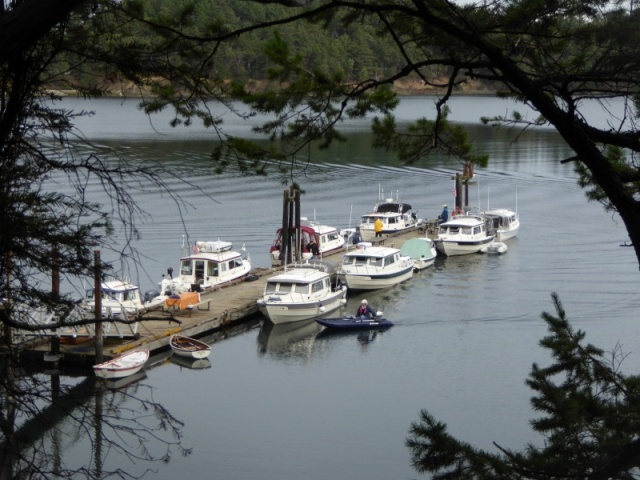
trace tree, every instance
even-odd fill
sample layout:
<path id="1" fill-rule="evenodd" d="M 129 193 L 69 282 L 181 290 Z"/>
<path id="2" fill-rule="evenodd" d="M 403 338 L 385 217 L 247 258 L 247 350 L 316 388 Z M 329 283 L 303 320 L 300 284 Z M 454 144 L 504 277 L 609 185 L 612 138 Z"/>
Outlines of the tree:
<path id="1" fill-rule="evenodd" d="M 555 316 L 545 312 L 542 317 L 548 326 L 549 335 L 541 340 L 540 345 L 549 350 L 554 361 L 549 367 L 541 367 L 534 364 L 526 384 L 536 393 L 531 402 L 533 408 L 544 415 L 532 421 L 533 429 L 545 437 L 544 447 L 529 445 L 523 453 L 510 450 L 495 444 L 501 453 L 495 454 L 477 449 L 450 436 L 444 424 L 437 421 L 426 411 L 421 412 L 420 422 L 413 424 L 406 444 L 411 449 L 413 466 L 421 473 L 432 473 L 433 480 L 454 479 L 589 479 L 638 479 L 640 462 L 640 412 L 637 407 L 640 394 L 640 375 L 627 376 L 618 371 L 625 355 L 617 347 L 607 359 L 603 351 L 590 344 L 584 344 L 585 332 L 573 330 L 557 295 L 553 293 L 552 297 L 556 312 Z"/>
<path id="2" fill-rule="evenodd" d="M 147 113 L 174 107 L 174 124 L 202 119 L 224 143 L 213 153 L 220 169 L 235 161 L 242 171 L 263 174 L 278 159 L 283 172 L 305 164 L 305 146 L 314 141 L 325 147 L 343 139 L 338 127 L 344 118 L 376 114 L 373 125 L 379 147 L 396 149 L 403 161 L 414 162 L 434 151 L 443 151 L 469 163 L 485 163 L 486 157 L 473 151 L 462 128 L 447 122 L 447 101 L 463 83 L 473 79 L 491 83 L 500 95 L 512 97 L 537 111 L 540 117 L 531 120 L 516 112 L 512 117 L 485 119 L 489 124 L 529 127 L 552 125 L 573 150 L 577 176 L 589 196 L 621 215 L 640 263 L 640 219 L 637 154 L 640 146 L 636 124 L 640 65 L 636 49 L 638 12 L 617 1 L 577 0 L 542 2 L 531 0 L 452 2 L 445 0 L 276 0 L 257 2 L 279 4 L 274 15 L 230 26 L 215 20 L 198 22 L 195 5 L 189 2 L 151 12 L 144 1 L 85 1 L 23 0 L 3 5 L 0 15 L 0 162 L 10 170 L 2 181 L 2 213 L 16 233 L 0 233 L 0 250 L 3 260 L 0 293 L 32 303 L 44 301 L 53 306 L 64 304 L 31 281 L 44 270 L 52 245 L 61 244 L 61 269 L 68 274 L 87 274 L 89 253 L 113 227 L 101 206 L 84 201 L 83 196 L 67 197 L 46 193 L 46 179 L 57 172 L 80 180 L 77 184 L 82 193 L 82 172 L 97 174 L 107 187 L 115 188 L 114 178 L 129 179 L 131 174 L 154 175 L 140 167 L 104 163 L 102 155 L 78 155 L 65 147 L 63 156 L 37 142 L 46 130 L 58 144 L 68 148 L 73 115 L 36 102 L 46 84 L 65 78 L 46 78 L 49 73 L 65 71 L 56 64 L 63 61 L 75 73 L 89 67 L 110 79 L 125 80 L 151 96 L 142 101 Z M 598 349 L 579 347 L 581 336 L 553 323 L 552 345 L 561 360 L 549 370 L 534 370 L 531 387 L 540 391 L 537 406 L 551 415 L 535 426 L 553 440 L 550 445 L 560 448 L 556 433 L 570 434 L 576 452 L 552 449 L 518 454 L 504 450 L 505 458 L 487 455 L 447 437 L 442 427 L 425 414 L 424 446 L 443 460 L 438 464 L 419 464 L 425 471 L 477 475 L 516 475 L 533 478 L 552 478 L 561 467 L 568 476 L 631 478 L 640 458 L 635 437 L 616 414 L 626 414 L 632 427 L 637 421 L 625 402 L 635 400 L 634 379 L 616 375 L 616 366 L 600 361 Z M 346 29 L 365 22 L 403 61 L 387 72 L 364 64 L 349 72 L 312 66 L 276 32 L 264 51 L 273 66 L 268 72 L 269 88 L 257 91 L 240 84 L 231 85 L 216 74 L 217 53 L 241 37 L 261 31 L 278 30 L 298 22 L 309 22 L 317 27 L 338 24 Z M 268 148 L 225 135 L 219 118 L 213 118 L 203 100 L 214 98 L 226 101 L 232 95 L 247 102 L 255 111 L 274 115 L 260 130 L 274 141 Z M 396 125 L 392 112 L 398 102 L 391 89 L 393 83 L 408 76 L 442 89 L 435 119 L 421 119 L 405 130 Z M 605 129 L 592 123 L 583 114 L 587 102 L 607 102 L 616 99 L 624 106 L 620 113 L 611 112 Z M 570 397 L 565 400 L 549 378 L 555 370 L 567 374 Z M 134 237 L 133 217 L 144 212 L 116 209 Z M 100 95 L 105 86 L 75 84 L 86 95 Z M 607 386 L 617 398 L 598 393 L 592 386 Z M 569 454 L 575 465 L 563 467 L 558 460 Z M 593 431 L 585 428 L 587 419 L 599 422 Z M 127 189 L 113 190 L 117 199 Z M 25 247 L 35 240 L 34 253 Z"/>

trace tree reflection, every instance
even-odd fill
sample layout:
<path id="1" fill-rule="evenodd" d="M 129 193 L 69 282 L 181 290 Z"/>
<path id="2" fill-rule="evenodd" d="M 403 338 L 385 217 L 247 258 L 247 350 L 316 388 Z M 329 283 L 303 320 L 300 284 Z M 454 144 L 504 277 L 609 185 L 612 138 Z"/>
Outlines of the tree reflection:
<path id="1" fill-rule="evenodd" d="M 173 454 L 189 455 L 191 451 L 181 445 L 183 423 L 160 404 L 154 401 L 152 388 L 141 381 L 147 376 L 142 371 L 138 376 L 125 379 L 120 383 L 105 381 L 92 376 L 86 377 L 61 376 L 57 369 L 47 374 L 39 372 L 30 372 L 18 362 L 18 357 L 11 352 L 6 352 L 0 360 L 1 373 L 0 386 L 0 480 L 19 479 L 78 478 L 95 479 L 118 478 L 140 478 L 152 471 L 154 463 L 168 463 Z M 123 466 L 122 458 L 130 459 L 130 468 Z"/>

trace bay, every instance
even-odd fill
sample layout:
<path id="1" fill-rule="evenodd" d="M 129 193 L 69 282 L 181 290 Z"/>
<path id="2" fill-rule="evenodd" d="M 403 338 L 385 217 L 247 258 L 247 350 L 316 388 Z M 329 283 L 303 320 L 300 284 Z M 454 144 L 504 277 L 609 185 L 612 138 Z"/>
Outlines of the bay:
<path id="1" fill-rule="evenodd" d="M 422 408 L 449 425 L 450 433 L 476 446 L 495 452 L 494 442 L 514 450 L 543 440 L 531 433 L 528 422 L 535 416 L 528 403 L 531 393 L 523 383 L 533 362 L 548 363 L 547 353 L 537 346 L 546 331 L 540 313 L 552 310 L 550 294 L 557 291 L 574 326 L 587 331 L 587 341 L 609 351 L 619 343 L 628 355 L 621 370 L 633 373 L 640 366 L 638 328 L 637 262 L 632 249 L 620 247 L 628 238 L 620 218 L 587 201 L 570 166 L 559 162 L 572 154 L 556 133 L 546 128 L 520 134 L 476 124 L 480 115 L 500 115 L 519 107 L 515 104 L 487 97 L 455 98 L 452 111 L 456 121 L 470 123 L 471 136 L 491 158 L 488 168 L 475 170 L 477 185 L 470 190 L 472 205 L 518 209 L 523 227 L 505 255 L 438 258 L 434 266 L 395 288 L 350 297 L 346 309 L 352 312 L 363 297 L 397 324 L 392 329 L 374 334 L 323 335 L 313 321 L 281 329 L 266 329 L 260 319 L 233 336 L 215 337 L 209 370 L 192 370 L 167 362 L 150 369 L 142 383 L 152 388 L 154 398 L 185 423 L 182 443 L 194 451 L 189 457 L 174 455 L 167 464 L 136 464 L 111 452 L 102 461 L 137 475 L 152 467 L 158 479 L 213 477 L 229 479 L 422 479 L 412 468 L 404 440 Z M 94 117 L 79 121 L 79 126 L 89 140 L 114 149 L 133 162 L 159 162 L 176 175 L 166 180 L 190 205 L 181 212 L 169 196 L 141 185 L 134 195 L 149 215 L 140 222 L 141 237 L 136 246 L 145 257 L 141 270 L 124 265 L 122 272 L 145 288 L 153 287 L 168 266 L 177 266 L 183 234 L 189 241 L 222 239 L 246 246 L 256 266 L 269 266 L 268 249 L 280 221 L 283 184 L 278 177 L 246 177 L 234 171 L 213 175 L 209 154 L 214 143 L 211 132 L 201 127 L 167 128 L 168 114 L 150 121 L 136 107 L 136 101 L 107 99 L 91 102 L 68 98 L 63 105 L 97 112 Z M 379 189 L 412 205 L 420 218 L 436 218 L 443 203 L 453 204 L 453 175 L 462 168 L 449 158 L 434 157 L 412 166 L 401 165 L 392 155 L 371 149 L 371 135 L 365 122 L 349 122 L 344 129 L 349 140 L 326 151 L 312 150 L 312 161 L 295 177 L 304 190 L 302 205 L 304 215 L 341 228 L 352 224 L 376 202 Z M 403 98 L 399 109 L 401 122 L 430 113 L 434 97 Z M 88 465 L 93 455 L 84 445 L 66 449 L 65 462 Z M 229 132 L 251 134 L 250 129 L 226 114 Z M 91 184 L 88 192 L 102 199 L 98 184 Z"/>

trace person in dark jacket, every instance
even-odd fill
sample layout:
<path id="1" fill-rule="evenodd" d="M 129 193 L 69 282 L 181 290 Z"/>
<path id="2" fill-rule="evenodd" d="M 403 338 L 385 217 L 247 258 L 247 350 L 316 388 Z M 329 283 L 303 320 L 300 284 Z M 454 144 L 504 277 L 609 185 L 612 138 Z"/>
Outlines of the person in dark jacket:
<path id="1" fill-rule="evenodd" d="M 357 310 L 356 315 L 358 317 L 363 317 L 374 318 L 376 317 L 376 313 L 373 309 L 373 308 L 369 306 L 367 300 L 363 299 L 360 305 Z"/>
<path id="2" fill-rule="evenodd" d="M 444 204 L 443 207 L 443 209 L 441 213 L 438 217 L 439 224 L 440 223 L 445 222 L 447 221 L 449 217 L 449 213 L 448 208 L 446 204 Z"/>

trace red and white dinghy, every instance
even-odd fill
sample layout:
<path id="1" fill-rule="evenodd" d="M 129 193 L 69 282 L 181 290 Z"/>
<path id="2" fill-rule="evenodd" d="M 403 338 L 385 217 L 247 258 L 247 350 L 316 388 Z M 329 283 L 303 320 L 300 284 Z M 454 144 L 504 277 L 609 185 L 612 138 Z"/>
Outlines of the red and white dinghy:
<path id="1" fill-rule="evenodd" d="M 93 366 L 94 371 L 96 376 L 106 379 L 113 379 L 122 378 L 136 373 L 140 371 L 149 358 L 149 350 L 135 350 L 133 351 L 105 362 Z"/>
<path id="2" fill-rule="evenodd" d="M 208 357 L 211 352 L 211 347 L 207 344 L 199 340 L 189 337 L 176 334 L 171 336 L 170 343 L 172 350 L 177 356 L 195 359 L 202 359 Z"/>

